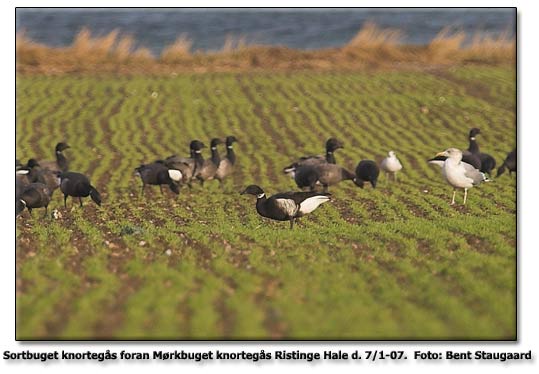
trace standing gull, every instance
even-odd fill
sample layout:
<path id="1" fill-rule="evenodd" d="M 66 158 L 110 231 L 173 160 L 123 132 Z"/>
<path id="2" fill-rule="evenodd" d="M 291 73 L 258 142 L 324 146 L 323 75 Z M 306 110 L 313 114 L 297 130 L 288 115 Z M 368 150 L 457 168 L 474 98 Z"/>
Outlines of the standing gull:
<path id="1" fill-rule="evenodd" d="M 451 205 L 455 205 L 456 188 L 464 189 L 464 200 L 463 205 L 466 205 L 467 194 L 467 190 L 472 187 L 479 184 L 484 181 L 488 181 L 484 174 L 469 164 L 462 162 L 462 151 L 455 148 L 451 148 L 439 153 L 435 156 L 440 156 L 447 157 L 442 166 L 442 174 L 447 183 L 453 187 L 453 193 Z"/>
<path id="2" fill-rule="evenodd" d="M 394 181 L 397 181 L 397 172 L 401 170 L 402 169 L 402 165 L 396 155 L 394 151 L 389 151 L 388 153 L 388 157 L 387 157 L 383 160 L 382 161 L 380 165 L 381 169 L 388 175 L 392 173 L 394 177 Z M 389 177 L 388 180 L 389 182 Z"/>

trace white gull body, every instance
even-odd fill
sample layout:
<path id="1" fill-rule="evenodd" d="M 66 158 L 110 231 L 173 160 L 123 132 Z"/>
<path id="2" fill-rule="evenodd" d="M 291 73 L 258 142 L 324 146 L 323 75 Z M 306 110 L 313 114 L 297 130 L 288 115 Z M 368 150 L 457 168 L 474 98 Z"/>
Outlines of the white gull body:
<path id="1" fill-rule="evenodd" d="M 401 170 L 402 170 L 402 165 L 396 155 L 394 151 L 390 151 L 389 153 L 388 151 L 388 157 L 387 157 L 381 162 L 380 167 L 382 170 L 386 172 L 386 174 L 391 173 L 393 173 L 395 181 L 396 179 L 397 181 L 397 172 Z"/>
<path id="2" fill-rule="evenodd" d="M 467 190 L 483 182 L 488 180 L 483 173 L 473 167 L 472 165 L 462 162 L 462 151 L 455 148 L 450 148 L 436 156 L 443 156 L 447 157 L 442 166 L 442 175 L 448 184 L 452 186 L 454 190 L 451 205 L 455 204 L 455 199 L 456 189 L 464 189 L 464 200 L 463 204 L 466 204 L 467 194 Z"/>

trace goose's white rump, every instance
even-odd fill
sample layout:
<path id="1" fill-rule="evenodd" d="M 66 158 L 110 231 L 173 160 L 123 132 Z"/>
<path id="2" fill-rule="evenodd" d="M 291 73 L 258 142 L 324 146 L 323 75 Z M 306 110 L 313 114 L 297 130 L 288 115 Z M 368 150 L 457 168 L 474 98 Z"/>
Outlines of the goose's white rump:
<path id="1" fill-rule="evenodd" d="M 174 169 L 170 169 L 169 168 L 168 173 L 170 177 L 173 181 L 177 182 L 181 181 L 181 180 L 183 176 L 181 172 L 181 171 Z"/>
<path id="2" fill-rule="evenodd" d="M 300 203 L 299 212 L 303 215 L 307 214 L 315 210 L 320 205 L 325 202 L 329 201 L 331 199 L 327 196 L 322 195 L 318 195 L 306 199 Z"/>

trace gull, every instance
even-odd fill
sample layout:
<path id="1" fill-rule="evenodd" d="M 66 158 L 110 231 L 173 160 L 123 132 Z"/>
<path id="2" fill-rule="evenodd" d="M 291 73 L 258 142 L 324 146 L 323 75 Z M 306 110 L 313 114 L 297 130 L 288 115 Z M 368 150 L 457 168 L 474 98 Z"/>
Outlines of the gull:
<path id="1" fill-rule="evenodd" d="M 387 157 L 383 160 L 382 161 L 380 165 L 381 169 L 385 171 L 386 175 L 390 173 L 392 173 L 394 177 L 394 180 L 397 181 L 397 172 L 401 170 L 402 169 L 402 165 L 396 156 L 395 152 L 393 151 L 389 151 L 388 153 L 388 157 Z M 388 180 L 389 182 L 389 177 Z"/>
<path id="2" fill-rule="evenodd" d="M 489 181 L 483 173 L 469 164 L 462 162 L 462 158 L 463 154 L 462 151 L 456 148 L 450 148 L 437 154 L 437 157 L 442 156 L 447 157 L 442 166 L 442 174 L 447 183 L 453 187 L 453 193 L 451 205 L 455 204 L 456 189 L 464 189 L 464 200 L 463 205 L 466 205 L 467 195 L 467 190 L 485 181 Z"/>

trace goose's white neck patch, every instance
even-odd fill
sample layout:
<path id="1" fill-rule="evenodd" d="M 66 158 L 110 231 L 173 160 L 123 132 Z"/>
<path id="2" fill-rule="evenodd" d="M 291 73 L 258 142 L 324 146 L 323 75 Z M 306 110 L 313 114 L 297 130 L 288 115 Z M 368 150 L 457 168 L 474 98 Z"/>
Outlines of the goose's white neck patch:
<path id="1" fill-rule="evenodd" d="M 226 147 L 229 149 L 232 149 L 233 147 L 234 146 L 230 145 Z"/>
<path id="2" fill-rule="evenodd" d="M 257 197 L 259 199 L 264 198 L 265 197 L 265 193 L 260 193 L 262 194 L 258 194 Z"/>
<path id="3" fill-rule="evenodd" d="M 22 204 L 23 204 L 26 208 L 27 204 L 23 199 L 19 199 Z"/>
<path id="4" fill-rule="evenodd" d="M 199 150 L 195 150 L 195 151 L 196 154 L 200 154 L 202 152 Z"/>
<path id="5" fill-rule="evenodd" d="M 16 174 L 21 175 L 25 175 L 29 173 L 29 170 L 26 170 L 23 169 L 16 171 Z"/>
<path id="6" fill-rule="evenodd" d="M 215 150 L 218 148 L 216 147 L 211 147 L 211 150 Z"/>
<path id="7" fill-rule="evenodd" d="M 333 152 L 328 151 L 327 154 L 333 154 Z"/>
<path id="8" fill-rule="evenodd" d="M 474 140 L 474 142 L 476 138 L 474 137 L 470 137 L 470 140 Z"/>

